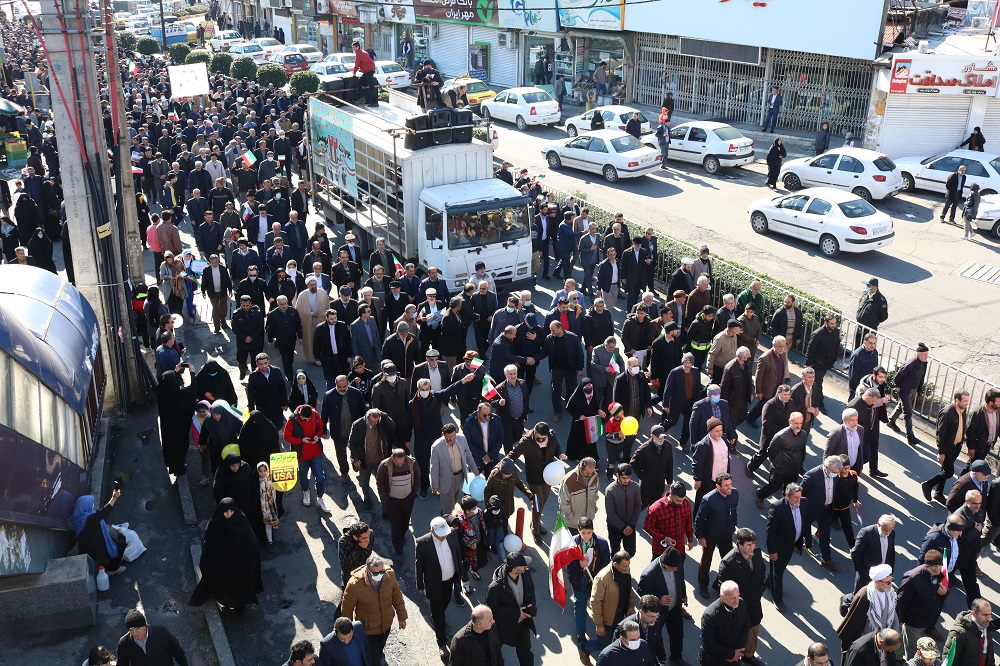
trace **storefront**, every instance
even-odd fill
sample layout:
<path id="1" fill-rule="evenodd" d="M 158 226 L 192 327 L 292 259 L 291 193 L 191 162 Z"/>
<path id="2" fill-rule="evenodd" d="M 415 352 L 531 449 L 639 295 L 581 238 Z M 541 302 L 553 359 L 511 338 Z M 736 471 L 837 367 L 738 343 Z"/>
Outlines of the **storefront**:
<path id="1" fill-rule="evenodd" d="M 290 9 L 275 9 L 273 12 L 273 17 L 271 21 L 270 32 L 272 37 L 274 29 L 277 28 L 284 31 L 285 38 L 284 43 L 289 44 L 294 43 L 294 35 L 295 35 L 292 15 Z"/>
<path id="2" fill-rule="evenodd" d="M 326 37 L 330 44 L 330 48 L 325 49 L 325 53 L 349 52 L 351 48 L 351 43 L 356 40 L 364 44 L 364 28 L 358 17 L 357 4 L 348 0 L 329 0 L 334 25 L 332 29 L 333 34 Z"/>
<path id="3" fill-rule="evenodd" d="M 889 68 L 881 70 L 877 79 L 878 96 L 872 101 L 869 127 L 878 128 L 866 137 L 866 144 L 893 157 L 913 155 L 931 155 L 953 149 L 968 137 L 974 127 L 980 126 L 985 137 L 1000 136 L 1000 102 L 998 98 L 998 69 L 994 61 L 984 58 L 913 53 L 895 54 Z"/>
<path id="4" fill-rule="evenodd" d="M 431 28 L 425 23 L 394 23 L 395 42 L 398 46 L 397 59 L 401 59 L 405 68 L 412 71 L 420 67 L 422 62 L 429 57 L 429 41 L 426 36 Z"/>

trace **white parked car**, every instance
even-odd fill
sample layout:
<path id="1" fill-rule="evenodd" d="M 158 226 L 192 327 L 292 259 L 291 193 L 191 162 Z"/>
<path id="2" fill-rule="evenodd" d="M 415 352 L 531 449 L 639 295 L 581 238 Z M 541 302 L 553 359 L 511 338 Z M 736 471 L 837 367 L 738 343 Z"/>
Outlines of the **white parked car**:
<path id="1" fill-rule="evenodd" d="M 978 213 L 973 223 L 976 228 L 991 233 L 995 239 L 1000 240 L 1000 195 L 996 194 L 990 194 L 981 197 Z"/>
<path id="2" fill-rule="evenodd" d="M 842 188 L 868 201 L 879 200 L 898 194 L 904 187 L 901 171 L 891 159 L 879 152 L 854 147 L 843 147 L 830 150 L 818 156 L 795 159 L 784 162 L 779 177 L 787 189 L 796 190 L 805 187 L 827 187 Z"/>
<path id="3" fill-rule="evenodd" d="M 144 18 L 131 18 L 127 23 L 125 30 L 137 36 L 145 36 L 151 34 L 151 24 Z"/>
<path id="4" fill-rule="evenodd" d="M 285 54 L 297 53 L 305 57 L 306 61 L 310 63 L 320 62 L 324 57 L 323 53 L 314 46 L 306 44 L 293 44 L 279 49 L 274 53 Z"/>
<path id="5" fill-rule="evenodd" d="M 558 102 L 542 89 L 533 87 L 522 87 L 509 89 L 498 94 L 493 99 L 485 100 L 481 103 L 481 113 L 484 118 L 491 118 L 515 123 L 519 130 L 523 130 L 529 125 L 535 125 L 556 124 L 561 118 L 561 111 Z"/>
<path id="6" fill-rule="evenodd" d="M 239 32 L 232 30 L 216 32 L 209 42 L 209 48 L 213 51 L 219 51 L 226 52 L 234 45 L 245 41 L 243 37 Z"/>
<path id="7" fill-rule="evenodd" d="M 595 113 L 601 113 L 605 123 L 605 129 L 616 129 L 624 131 L 627 123 L 632 117 L 633 113 L 638 112 L 641 124 L 641 134 L 646 134 L 653 131 L 651 123 L 647 117 L 639 110 L 630 107 L 614 105 L 595 108 L 585 113 L 566 120 L 565 125 L 567 134 L 572 137 L 582 133 L 591 131 L 592 118 Z"/>
<path id="8" fill-rule="evenodd" d="M 278 40 L 271 38 L 256 38 L 249 41 L 259 45 L 262 47 L 265 53 L 265 58 L 280 50 L 283 46 Z"/>
<path id="9" fill-rule="evenodd" d="M 630 178 L 645 175 L 661 167 L 661 156 L 659 152 L 644 145 L 632 135 L 617 129 L 604 129 L 583 134 L 546 145 L 540 150 L 550 169 L 558 169 L 564 166 L 602 174 L 605 180 L 612 183 L 616 182 L 621 178 Z"/>
<path id="10" fill-rule="evenodd" d="M 912 156 L 894 160 L 901 173 L 905 191 L 920 189 L 944 193 L 946 179 L 962 165 L 966 167 L 967 186 L 978 182 L 982 196 L 1000 193 L 1000 157 L 994 154 L 960 149 L 940 155 L 929 157 Z"/>
<path id="11" fill-rule="evenodd" d="M 670 141 L 668 159 L 701 164 L 709 174 L 716 174 L 722 167 L 739 167 L 755 161 L 754 142 L 731 126 L 723 123 L 707 121 L 696 121 L 677 125 L 670 130 Z"/>
<path id="12" fill-rule="evenodd" d="M 817 187 L 790 194 L 767 197 L 753 202 L 746 208 L 752 229 L 757 233 L 764 234 L 770 231 L 817 243 L 822 254 L 828 257 L 835 257 L 841 252 L 859 253 L 889 246 L 894 236 L 893 222 L 889 215 L 876 209 L 867 201 L 848 191 L 826 187 Z"/>
<path id="13" fill-rule="evenodd" d="M 326 56 L 323 60 L 325 62 L 332 62 L 341 64 L 349 68 L 353 68 L 356 57 L 354 53 L 335 53 Z"/>
<path id="14" fill-rule="evenodd" d="M 267 54 L 263 48 L 258 44 L 250 42 L 245 42 L 232 45 L 229 49 L 229 53 L 235 58 L 247 56 L 252 58 L 258 65 L 266 63 Z"/>
<path id="15" fill-rule="evenodd" d="M 377 81 L 380 86 L 388 86 L 392 88 L 405 88 L 410 86 L 412 82 L 409 72 L 394 61 L 375 61 L 376 70 L 375 75 Z"/>

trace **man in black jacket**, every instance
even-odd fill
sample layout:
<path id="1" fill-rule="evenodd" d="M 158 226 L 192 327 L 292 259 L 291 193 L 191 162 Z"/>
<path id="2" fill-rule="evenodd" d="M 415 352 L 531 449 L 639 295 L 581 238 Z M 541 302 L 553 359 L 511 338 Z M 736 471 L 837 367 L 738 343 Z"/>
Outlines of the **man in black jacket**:
<path id="1" fill-rule="evenodd" d="M 277 307 L 268 314 L 265 329 L 269 340 L 278 350 L 281 357 L 283 370 L 291 378 L 294 374 L 293 364 L 296 344 L 301 346 L 303 333 L 301 320 L 298 311 L 289 307 L 287 295 L 279 295 L 276 299 Z"/>
<path id="2" fill-rule="evenodd" d="M 655 595 L 650 594 L 641 596 L 638 610 L 634 613 L 625 617 L 616 629 L 616 635 L 622 635 L 622 630 L 628 622 L 634 622 L 639 628 L 639 639 L 645 642 L 650 650 L 656 658 L 656 663 L 666 663 L 666 657 L 661 634 L 662 628 L 660 617 L 663 609 L 660 601 Z M 635 666 L 635 661 L 629 661 L 630 666 Z"/>
<path id="3" fill-rule="evenodd" d="M 802 427 L 803 417 L 800 412 L 794 412 L 789 416 L 788 426 L 776 434 L 764 451 L 763 457 L 771 461 L 771 469 L 768 482 L 757 491 L 756 499 L 757 507 L 763 509 L 765 501 L 777 490 L 783 489 L 790 483 L 798 480 L 805 458 L 809 436 Z"/>
<path id="4" fill-rule="evenodd" d="M 720 557 L 724 557 L 733 547 L 732 537 L 737 525 L 737 509 L 739 501 L 739 493 L 733 486 L 732 476 L 728 473 L 721 473 L 715 480 L 715 489 L 704 496 L 696 515 L 694 525 L 694 532 L 699 544 L 702 548 L 702 557 L 698 572 L 698 582 L 701 596 L 705 599 L 709 598 L 708 588 L 710 568 L 715 549 L 719 551 Z"/>
<path id="5" fill-rule="evenodd" d="M 858 533 L 850 554 L 856 572 L 855 579 L 855 593 L 870 582 L 869 571 L 871 567 L 881 564 L 886 564 L 894 568 L 896 554 L 895 549 L 895 535 L 894 531 L 896 520 L 892 514 L 883 514 L 876 524 L 863 527 Z"/>
<path id="6" fill-rule="evenodd" d="M 966 390 L 955 391 L 953 403 L 941 410 L 937 426 L 936 435 L 940 472 L 920 485 L 926 500 L 931 502 L 931 491 L 934 490 L 934 499 L 942 503 L 947 504 L 943 492 L 945 482 L 954 476 L 954 464 L 960 454 L 966 431 L 967 417 L 967 410 L 970 400 L 970 393 Z"/>
<path id="7" fill-rule="evenodd" d="M 721 393 L 721 400 L 728 402 L 729 406 L 730 417 L 734 428 L 738 427 L 745 421 L 749 411 L 749 406 L 753 398 L 753 383 L 751 374 L 752 354 L 749 348 L 742 346 L 737 349 L 736 357 L 727 363 L 724 368 L 720 385 Z"/>
<path id="8" fill-rule="evenodd" d="M 234 313 L 232 318 L 233 334 L 236 341 L 237 350 L 237 361 L 240 371 L 240 381 L 247 376 L 247 358 L 255 357 L 263 351 L 264 343 L 264 318 L 260 308 L 252 303 L 252 296 L 243 293 L 240 297 L 240 306 Z"/>
<path id="9" fill-rule="evenodd" d="M 925 381 L 929 355 L 929 348 L 922 342 L 918 342 L 916 349 L 915 357 L 909 359 L 899 368 L 894 377 L 893 382 L 898 392 L 899 398 L 896 406 L 889 418 L 888 423 L 889 427 L 896 432 L 901 432 L 895 422 L 898 417 L 902 412 L 905 423 L 907 440 L 910 445 L 915 447 L 920 443 L 914 434 L 912 424 L 912 416 L 915 400 L 918 395 L 923 395 L 925 388 Z"/>
<path id="10" fill-rule="evenodd" d="M 965 165 L 960 165 L 956 171 L 950 175 L 946 181 L 946 196 L 945 205 L 940 215 L 940 219 L 943 223 L 950 208 L 950 223 L 955 223 L 955 214 L 963 197 L 963 191 L 967 182 Z"/>
<path id="11" fill-rule="evenodd" d="M 520 666 L 529 666 L 535 663 L 531 645 L 531 638 L 535 631 L 534 617 L 537 613 L 535 590 L 525 556 L 520 553 L 513 552 L 508 554 L 503 564 L 496 569 L 486 594 L 486 603 L 491 609 L 496 619 L 496 631 L 500 644 L 515 647 Z"/>
<path id="12" fill-rule="evenodd" d="M 187 666 L 188 662 L 185 654 L 176 638 L 164 627 L 157 625 L 147 625 L 145 616 L 137 609 L 132 609 L 126 614 L 125 622 L 128 632 L 119 639 L 117 650 L 117 663 L 126 666 L 137 666 L 149 664 L 160 666 L 170 666 L 175 663 L 181 666 Z"/>
<path id="13" fill-rule="evenodd" d="M 645 568 L 638 579 L 637 591 L 644 599 L 648 594 L 658 598 L 660 605 L 660 624 L 666 630 L 670 643 L 670 663 L 679 663 L 683 657 L 684 617 L 684 606 L 688 603 L 683 568 L 683 555 L 671 546 Z M 665 652 L 661 636 L 657 635 L 654 640 L 646 639 L 655 655 L 663 662 Z"/>
<path id="14" fill-rule="evenodd" d="M 248 404 L 248 411 L 259 410 L 280 432 L 284 425 L 284 420 L 283 412 L 288 403 L 286 382 L 280 370 L 270 366 L 269 356 L 265 353 L 258 353 L 255 358 L 257 369 L 251 373 L 248 379 L 246 392 Z"/>
<path id="15" fill-rule="evenodd" d="M 837 317 L 833 314 L 828 314 L 824 322 L 824 326 L 816 330 L 811 337 L 807 348 L 806 365 L 813 368 L 815 372 L 816 382 L 822 396 L 823 382 L 825 375 L 834 365 L 837 361 L 843 358 L 843 347 L 840 341 L 841 333 L 837 325 Z M 824 411 L 822 399 L 817 407 Z"/>
<path id="16" fill-rule="evenodd" d="M 855 338 L 855 348 L 861 346 L 862 339 L 865 335 L 865 326 L 873 331 L 878 329 L 879 325 L 888 318 L 888 308 L 887 299 L 879 292 L 879 280 L 873 276 L 867 281 L 865 292 L 861 295 L 856 312 L 856 319 L 859 325 Z"/>
<path id="17" fill-rule="evenodd" d="M 371 505 L 370 492 L 370 479 L 375 473 L 380 463 L 390 457 L 395 439 L 396 425 L 386 413 L 378 409 L 369 409 L 363 418 L 355 420 L 352 424 L 348 438 L 349 451 L 353 469 L 359 476 L 362 494 L 362 506 L 369 509 Z"/>
<path id="18" fill-rule="evenodd" d="M 626 309 L 628 312 L 639 301 L 642 291 L 642 287 L 645 283 L 647 265 L 650 261 L 648 253 L 642 246 L 642 237 L 635 237 L 632 247 L 625 250 L 621 259 L 621 276 L 623 285 L 627 290 Z"/>
<path id="19" fill-rule="evenodd" d="M 471 621 L 456 633 L 451 642 L 450 649 L 450 666 L 502 666 L 503 662 L 500 644 L 496 634 L 494 615 L 489 606 L 483 604 L 475 606 L 472 610 Z M 488 648 L 484 651 L 484 644 Z"/>
<path id="20" fill-rule="evenodd" d="M 811 432 L 812 426 L 821 411 L 824 399 L 821 387 L 816 380 L 816 371 L 810 367 L 804 367 L 801 372 L 801 381 L 791 388 L 791 402 L 794 410 L 802 414 L 804 419 L 803 428 L 808 436 Z"/>
<path id="21" fill-rule="evenodd" d="M 701 628 L 702 640 L 699 652 L 699 663 L 703 666 L 726 666 L 734 661 L 738 663 L 744 658 L 746 644 L 750 629 L 748 603 L 741 599 L 741 590 L 734 581 L 728 580 L 721 585 L 719 598 L 707 607 L 701 619 Z"/>
<path id="22" fill-rule="evenodd" d="M 458 533 L 453 532 L 444 518 L 436 517 L 430 521 L 431 531 L 415 540 L 415 582 L 417 590 L 429 600 L 431 616 L 440 655 L 444 661 L 448 655 L 445 614 L 452 597 L 454 582 L 463 578 L 464 565 Z M 447 555 L 439 556 L 435 543 L 447 543 Z"/>
<path id="23" fill-rule="evenodd" d="M 739 528 L 735 534 L 737 549 L 729 551 L 720 564 L 715 585 L 717 589 L 726 581 L 733 581 L 738 585 L 741 598 L 747 604 L 749 629 L 742 660 L 754 666 L 763 666 L 763 662 L 755 656 L 758 642 L 758 632 L 763 618 L 762 603 L 762 595 L 767 585 L 764 560 L 760 549 L 756 547 L 756 534 L 748 528 Z"/>
<path id="24" fill-rule="evenodd" d="M 348 375 L 348 360 L 352 355 L 352 347 L 350 330 L 346 324 L 339 322 L 336 310 L 330 309 L 325 312 L 326 321 L 316 327 L 313 339 L 313 355 L 320 362 L 326 382 L 326 391 L 334 388 L 336 378 L 341 375 Z"/>
<path id="25" fill-rule="evenodd" d="M 898 618 L 902 626 L 903 641 L 906 654 L 910 659 L 915 652 L 917 640 L 926 633 L 940 643 L 944 638 L 936 629 L 949 589 L 941 584 L 942 580 L 943 557 L 941 552 L 933 550 L 926 553 L 923 564 L 906 572 L 899 587 L 896 606 Z"/>
<path id="26" fill-rule="evenodd" d="M 761 436 L 759 442 L 759 448 L 747 465 L 747 473 L 752 475 L 763 463 L 768 446 L 773 438 L 778 432 L 786 427 L 792 414 L 795 410 L 791 400 L 791 387 L 786 384 L 778 385 L 776 394 L 765 402 L 762 413 Z"/>
<path id="27" fill-rule="evenodd" d="M 896 654 L 902 645 L 902 640 L 899 633 L 892 629 L 883 629 L 878 632 L 869 633 L 856 640 L 847 651 L 844 666 L 894 666 L 901 661 Z"/>
<path id="28" fill-rule="evenodd" d="M 986 454 L 994 448 L 1000 427 L 996 424 L 1000 421 L 1000 390 L 991 388 L 986 391 L 983 405 L 974 412 L 969 415 L 966 436 L 968 454 L 969 458 L 961 474 L 967 473 L 974 461 L 985 459 Z M 990 440 L 990 420 L 993 424 L 993 438 Z"/>
<path id="29" fill-rule="evenodd" d="M 788 293 L 785 297 L 783 307 L 777 309 L 773 315 L 770 323 L 769 334 L 772 338 L 776 336 L 785 336 L 789 350 L 794 349 L 802 339 L 804 334 L 804 322 L 801 309 L 795 305 L 795 296 Z"/>
<path id="30" fill-rule="evenodd" d="M 766 544 L 771 562 L 769 580 L 773 600 L 776 608 L 781 612 L 785 612 L 786 608 L 783 602 L 783 575 L 791 559 L 792 553 L 797 550 L 801 556 L 803 548 L 811 549 L 811 531 L 808 520 L 808 504 L 802 497 L 802 487 L 796 483 L 789 483 L 785 489 L 785 496 L 781 501 L 772 504 L 768 514 L 766 530 Z"/>
<path id="31" fill-rule="evenodd" d="M 543 352 L 549 363 L 551 378 L 551 402 L 553 410 L 553 422 L 559 420 L 565 403 L 563 393 L 563 388 L 567 399 L 577 388 L 577 376 L 582 376 L 584 367 L 583 350 L 578 336 L 572 332 L 566 331 L 558 320 L 552 320 L 549 325 L 550 334 L 544 339 Z"/>

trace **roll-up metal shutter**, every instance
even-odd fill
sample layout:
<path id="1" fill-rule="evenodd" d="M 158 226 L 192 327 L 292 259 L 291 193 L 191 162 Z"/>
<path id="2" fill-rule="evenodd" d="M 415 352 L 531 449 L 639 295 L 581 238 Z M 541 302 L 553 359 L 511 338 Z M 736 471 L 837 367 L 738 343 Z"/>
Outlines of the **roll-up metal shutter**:
<path id="1" fill-rule="evenodd" d="M 446 79 L 463 74 L 468 70 L 469 29 L 467 25 L 444 23 L 437 23 L 438 36 L 432 36 L 430 40 L 430 56 L 434 61 L 436 67 Z M 427 29 L 434 31 L 434 25 L 429 25 Z"/>
<path id="2" fill-rule="evenodd" d="M 489 54 L 490 62 L 488 83 L 496 84 L 500 86 L 515 87 L 517 82 L 518 62 L 517 40 L 513 33 L 509 33 L 507 43 L 515 48 L 501 47 L 498 43 L 497 35 L 501 32 L 493 28 L 473 27 L 471 43 L 486 43 L 490 45 Z"/>
<path id="3" fill-rule="evenodd" d="M 899 95 L 889 94 L 887 100 L 879 150 L 890 157 L 917 155 L 933 155 L 953 149 L 965 139 L 972 99 L 965 96 L 923 95 L 911 94 Z"/>
<path id="4" fill-rule="evenodd" d="M 1000 99 L 988 99 L 984 118 L 981 125 L 981 130 L 987 142 L 985 148 L 986 152 L 991 152 L 995 154 L 1000 150 Z"/>

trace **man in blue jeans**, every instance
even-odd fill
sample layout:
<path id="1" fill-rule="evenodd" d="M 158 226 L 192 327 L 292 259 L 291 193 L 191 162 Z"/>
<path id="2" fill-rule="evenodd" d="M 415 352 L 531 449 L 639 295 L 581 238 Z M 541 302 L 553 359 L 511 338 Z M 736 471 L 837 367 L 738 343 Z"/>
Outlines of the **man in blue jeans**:
<path id="1" fill-rule="evenodd" d="M 316 507 L 324 513 L 330 513 L 323 500 L 325 492 L 325 475 L 323 467 L 324 457 L 322 439 L 325 429 L 324 422 L 314 408 L 307 404 L 297 407 L 293 416 L 285 424 L 283 434 L 297 456 L 299 477 L 303 494 L 302 504 L 310 507 L 310 489 L 309 472 L 311 471 L 316 487 Z"/>
<path id="2" fill-rule="evenodd" d="M 766 101 L 766 113 L 762 130 L 764 132 L 773 132 L 776 126 L 777 118 L 783 102 L 782 96 L 778 87 L 773 87 L 771 92 Z"/>
<path id="3" fill-rule="evenodd" d="M 610 544 L 606 539 L 595 534 L 593 520 L 585 516 L 578 519 L 578 534 L 573 537 L 573 543 L 579 546 L 584 555 L 584 561 L 574 561 L 565 566 L 574 592 L 574 604 L 575 632 L 578 645 L 582 645 L 586 639 L 587 610 L 592 590 L 594 576 L 611 562 Z"/>

